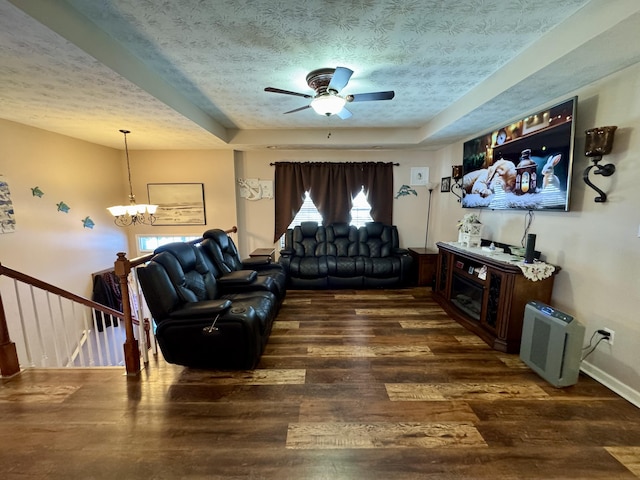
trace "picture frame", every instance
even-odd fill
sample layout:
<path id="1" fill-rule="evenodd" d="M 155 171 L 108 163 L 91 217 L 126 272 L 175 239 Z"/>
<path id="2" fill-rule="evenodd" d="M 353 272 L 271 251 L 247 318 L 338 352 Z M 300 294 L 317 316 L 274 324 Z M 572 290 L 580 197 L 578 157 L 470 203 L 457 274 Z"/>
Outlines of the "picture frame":
<path id="1" fill-rule="evenodd" d="M 448 177 L 443 177 L 441 180 L 441 192 L 450 192 L 451 188 L 451 178 L 450 176 Z"/>
<path id="2" fill-rule="evenodd" d="M 182 225 L 206 225 L 206 215 L 204 197 L 204 183 L 151 183 L 147 185 L 149 204 L 159 205 L 155 215 L 156 219 L 154 226 Z"/>
<path id="3" fill-rule="evenodd" d="M 14 207 L 12 203 L 10 191 L 8 182 L 4 179 L 3 175 L 0 175 L 0 234 L 11 233 L 15 231 L 16 222 L 14 212 Z"/>
<path id="4" fill-rule="evenodd" d="M 411 170 L 410 186 L 423 186 L 427 185 L 429 178 L 429 167 L 412 167 Z"/>

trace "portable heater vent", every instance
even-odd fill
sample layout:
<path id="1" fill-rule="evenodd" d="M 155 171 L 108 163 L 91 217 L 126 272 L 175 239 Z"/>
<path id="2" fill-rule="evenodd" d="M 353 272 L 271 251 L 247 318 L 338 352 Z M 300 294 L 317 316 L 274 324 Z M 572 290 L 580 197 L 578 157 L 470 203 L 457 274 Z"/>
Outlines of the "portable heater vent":
<path id="1" fill-rule="evenodd" d="M 570 316 L 540 302 L 530 300 L 525 308 L 520 354 L 520 358 L 531 368 L 543 378 L 555 387 L 563 387 L 577 384 L 581 359 L 581 352 L 584 339 L 585 328 Z"/>

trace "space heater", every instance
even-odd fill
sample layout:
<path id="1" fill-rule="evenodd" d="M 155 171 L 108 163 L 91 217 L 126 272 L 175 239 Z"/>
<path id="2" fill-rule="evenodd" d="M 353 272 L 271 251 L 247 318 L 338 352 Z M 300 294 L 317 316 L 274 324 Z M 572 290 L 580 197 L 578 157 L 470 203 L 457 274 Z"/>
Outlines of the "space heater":
<path id="1" fill-rule="evenodd" d="M 543 378 L 555 387 L 564 387 L 577 384 L 581 359 L 582 345 L 584 340 L 585 328 L 572 317 L 538 301 L 529 301 L 525 307 L 520 353 L 520 357 L 526 364 Z"/>

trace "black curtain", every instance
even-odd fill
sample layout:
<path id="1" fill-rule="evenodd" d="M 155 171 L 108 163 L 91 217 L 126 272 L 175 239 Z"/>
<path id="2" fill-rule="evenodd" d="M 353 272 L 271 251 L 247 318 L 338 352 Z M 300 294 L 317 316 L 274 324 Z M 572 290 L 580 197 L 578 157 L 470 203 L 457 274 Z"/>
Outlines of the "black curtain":
<path id="1" fill-rule="evenodd" d="M 392 224 L 393 174 L 393 163 L 373 162 L 347 162 L 343 163 L 319 162 L 276 162 L 275 167 L 275 217 L 274 242 L 283 235 L 302 205 L 307 190 L 316 207 L 322 216 L 324 225 L 339 222 L 350 222 L 350 211 L 352 207 L 352 199 L 363 189 L 371 208 L 371 216 L 376 221 Z"/>

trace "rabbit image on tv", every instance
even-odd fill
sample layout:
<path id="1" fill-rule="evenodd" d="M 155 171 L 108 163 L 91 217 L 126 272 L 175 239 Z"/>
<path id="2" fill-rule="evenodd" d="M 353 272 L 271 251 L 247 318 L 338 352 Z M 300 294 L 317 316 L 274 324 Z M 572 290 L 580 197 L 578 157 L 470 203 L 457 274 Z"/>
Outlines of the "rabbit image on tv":
<path id="1" fill-rule="evenodd" d="M 546 188 L 550 186 L 560 189 L 560 181 L 558 177 L 554 174 L 554 168 L 560 161 L 563 155 L 559 154 L 555 154 L 550 156 L 547 161 L 542 170 L 543 180 L 543 188 Z"/>

